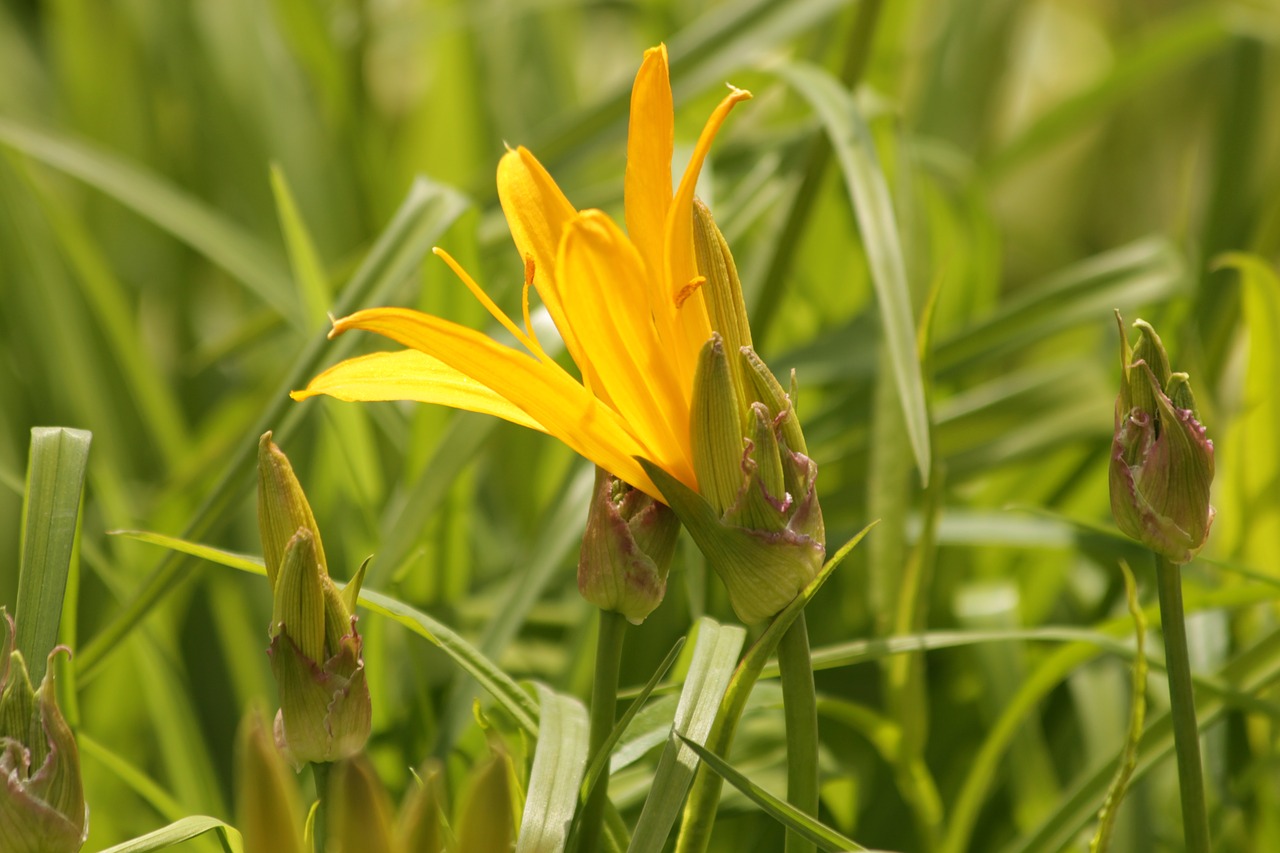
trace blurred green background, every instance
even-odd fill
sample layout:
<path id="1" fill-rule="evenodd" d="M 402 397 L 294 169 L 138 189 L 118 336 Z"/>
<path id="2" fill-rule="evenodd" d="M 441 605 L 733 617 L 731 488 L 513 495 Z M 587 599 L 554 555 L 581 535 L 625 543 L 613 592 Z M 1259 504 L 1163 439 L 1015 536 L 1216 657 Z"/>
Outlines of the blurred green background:
<path id="1" fill-rule="evenodd" d="M 16 555 L 28 429 L 54 423 L 93 430 L 74 628 L 76 704 L 92 820 L 91 850 L 192 813 L 231 816 L 231 736 L 248 702 L 275 697 L 265 654 L 268 586 L 106 532 L 145 528 L 257 553 L 252 464 L 259 433 L 272 428 L 305 484 L 339 578 L 376 553 L 369 582 L 457 627 L 509 670 L 585 696 L 593 615 L 573 584 L 591 470 L 555 441 L 477 416 L 402 404 L 290 403 L 284 393 L 368 339 L 325 342 L 327 310 L 406 304 L 486 329 L 489 318 L 428 248 L 447 247 L 509 312 L 518 310 L 522 271 L 496 203 L 493 173 L 505 143 L 530 147 L 577 205 L 620 212 L 628 91 L 644 48 L 665 40 L 670 50 L 680 160 L 729 81 L 756 94 L 725 126 L 700 187 L 736 253 L 759 349 L 780 376 L 794 366 L 831 544 L 883 521 L 808 610 L 814 647 L 910 631 L 995 630 L 1004 639 L 820 671 L 825 820 L 870 846 L 907 850 L 1047 850 L 1073 846 L 1106 784 L 1087 781 L 1119 752 L 1129 710 L 1124 651 L 1071 642 L 1046 626 L 1130 632 L 1116 559 L 1149 576 L 1148 559 L 1112 533 L 1105 485 L 1119 349 L 1112 308 L 1153 321 L 1194 386 L 1217 451 L 1216 527 L 1203 561 L 1185 571 L 1195 664 L 1236 691 L 1200 692 L 1224 706 L 1205 743 L 1214 833 L 1222 850 L 1280 850 L 1280 779 L 1274 722 L 1276 550 L 1280 545 L 1280 295 L 1273 267 L 1280 254 L 1280 7 L 1274 1 L 1070 0 L 567 2 L 563 0 L 192 0 L 5 0 L 0 5 L 0 555 Z M 808 62 L 845 90 L 836 154 L 869 138 L 894 203 L 882 225 L 899 234 L 928 402 L 932 478 L 924 489 L 906 436 L 859 224 L 841 168 L 811 103 L 787 74 Z M 469 707 L 477 689 L 433 646 L 366 615 L 379 771 L 397 791 L 426 755 L 454 756 L 457 773 L 479 746 Z M 664 606 L 629 638 L 622 683 L 639 685 L 700 613 L 732 619 L 724 594 L 691 547 L 682 547 Z M 1114 850 L 1177 850 L 1176 779 L 1167 759 L 1134 788 Z M 780 783 L 782 739 L 776 689 L 763 685 L 733 758 L 768 786 Z M 739 797 L 726 796 L 716 850 L 779 850 L 782 832 Z M 652 771 L 652 754 L 615 775 L 614 802 L 633 819 Z M 122 783 L 108 753 L 124 758 L 165 796 Z M 13 605 L 17 561 L 0 560 L 0 601 Z M 1152 670 L 1152 717 L 1166 702 L 1162 670 Z"/>

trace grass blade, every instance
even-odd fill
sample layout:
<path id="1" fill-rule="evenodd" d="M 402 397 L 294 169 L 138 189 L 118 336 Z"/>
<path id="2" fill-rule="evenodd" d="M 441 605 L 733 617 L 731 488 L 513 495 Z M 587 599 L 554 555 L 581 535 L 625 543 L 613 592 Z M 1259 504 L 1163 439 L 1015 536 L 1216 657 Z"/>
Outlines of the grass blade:
<path id="1" fill-rule="evenodd" d="M 689 748 L 716 773 L 744 794 L 768 814 L 790 829 L 826 850 L 835 851 L 864 851 L 868 849 L 764 790 L 702 745 L 682 737 L 682 741 Z"/>
<path id="2" fill-rule="evenodd" d="M 880 310 L 882 333 L 901 402 L 906 430 L 922 482 L 927 483 L 930 475 L 929 424 L 905 263 L 891 196 L 869 131 L 852 96 L 829 72 L 815 66 L 798 63 L 784 66 L 778 73 L 810 103 L 823 124 L 840 165 L 861 234 Z"/>
<path id="3" fill-rule="evenodd" d="M 23 653 L 33 683 L 39 683 L 46 669 L 46 658 L 56 645 L 78 532 L 81 499 L 92 434 L 83 430 L 38 427 L 32 428 L 25 496 L 23 505 L 20 573 L 15 617 L 17 646 Z"/>
<path id="4" fill-rule="evenodd" d="M 0 117 L 0 143 L 81 180 L 108 195 L 190 246 L 229 273 L 282 316 L 294 322 L 298 320 L 297 303 L 289 291 L 287 273 L 279 259 L 262 243 L 200 201 L 182 192 L 154 174 L 100 149 L 49 131 L 39 130 L 9 118 Z"/>
<path id="5" fill-rule="evenodd" d="M 697 755 L 688 748 L 686 738 L 698 743 L 705 742 L 713 724 L 722 698 L 734 671 L 746 636 L 745 629 L 732 625 L 725 626 L 705 617 L 699 621 L 692 659 L 671 729 L 682 740 L 669 739 L 657 767 L 650 793 L 646 799 L 628 849 L 636 853 L 662 849 L 681 809 L 698 765 Z"/>
<path id="6" fill-rule="evenodd" d="M 420 179 L 415 183 L 394 218 L 376 242 L 333 308 L 336 313 L 345 314 L 368 301 L 386 301 L 392 291 L 403 282 L 444 230 L 455 221 L 467 205 L 464 199 L 451 189 Z M 287 392 L 302 386 L 325 361 L 349 353 L 356 340 L 329 342 L 324 332 L 317 332 L 303 349 L 262 414 L 239 445 L 237 453 L 225 463 L 222 476 L 196 512 L 182 538 L 199 539 L 236 509 L 234 497 L 249 490 L 248 479 L 256 458 L 257 436 L 271 428 L 280 442 L 308 407 L 292 403 Z M 87 678 L 111 650 L 184 578 L 183 558 L 175 553 L 166 558 L 144 581 L 132 600 L 80 651 L 77 672 Z"/>
<path id="7" fill-rule="evenodd" d="M 100 853 L 145 853 L 172 847 L 211 831 L 217 832 L 221 837 L 224 848 L 235 853 L 242 853 L 243 847 L 240 834 L 234 827 L 216 818 L 204 816 L 190 816 L 177 821 L 165 827 L 135 839 L 108 848 Z"/>
<path id="8" fill-rule="evenodd" d="M 558 694 L 541 684 L 537 684 L 540 731 L 529 779 L 516 853 L 558 853 L 565 849 L 578 803 L 579 787 L 587 761 L 589 745 L 587 710 L 578 699 Z"/>

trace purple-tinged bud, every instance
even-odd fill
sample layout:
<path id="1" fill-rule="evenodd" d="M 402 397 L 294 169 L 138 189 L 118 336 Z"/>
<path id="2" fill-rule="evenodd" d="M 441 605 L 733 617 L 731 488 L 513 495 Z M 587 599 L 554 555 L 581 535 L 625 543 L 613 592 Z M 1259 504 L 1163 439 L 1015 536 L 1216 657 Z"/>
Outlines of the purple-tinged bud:
<path id="1" fill-rule="evenodd" d="M 33 690 L 24 659 L 14 647 L 13 620 L 1 610 L 7 629 L 0 662 L 0 791 L 0 837 L 5 853 L 75 853 L 81 849 L 88 832 L 88 811 L 84 799 L 77 745 L 73 734 L 58 708 L 53 676 L 53 656 L 66 647 L 57 647 L 51 654 L 39 690 Z"/>
<path id="2" fill-rule="evenodd" d="M 1215 513 L 1209 502 L 1214 469 L 1213 445 L 1198 420 L 1187 374 L 1172 372 L 1162 343 L 1152 327 L 1140 319 L 1133 324 L 1141 336 L 1136 346 L 1129 346 L 1120 312 L 1116 314 L 1121 336 L 1122 382 L 1116 405 L 1109 480 L 1113 516 L 1123 532 L 1175 564 L 1188 563 L 1205 544 Z"/>
<path id="3" fill-rule="evenodd" d="M 666 581 L 679 531 L 679 520 L 669 507 L 597 467 L 595 484 L 578 564 L 578 584 L 580 592 L 587 601 L 604 610 L 618 612 L 633 624 L 639 624 L 664 600 Z"/>

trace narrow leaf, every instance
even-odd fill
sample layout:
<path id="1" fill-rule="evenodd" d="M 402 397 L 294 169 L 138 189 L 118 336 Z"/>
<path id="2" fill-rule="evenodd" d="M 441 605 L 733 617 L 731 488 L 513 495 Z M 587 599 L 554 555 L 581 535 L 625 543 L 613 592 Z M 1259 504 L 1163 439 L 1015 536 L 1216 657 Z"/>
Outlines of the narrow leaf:
<path id="1" fill-rule="evenodd" d="M 610 772 L 614 772 L 618 766 L 613 759 L 613 751 L 668 670 L 674 664 L 685 644 L 686 638 L 681 636 L 654 672 L 648 681 L 638 692 L 592 760 L 584 777 L 581 796 L 581 800 L 585 802 L 596 781 L 606 766 L 610 766 Z"/>
<path id="2" fill-rule="evenodd" d="M 707 738 L 737 663 L 746 635 L 745 629 L 735 625 L 725 626 L 705 617 L 699 621 L 692 659 L 672 725 L 672 731 L 682 738 L 688 737 L 700 744 Z M 664 749 L 628 850 L 637 852 L 662 849 L 681 809 L 698 765 L 696 755 L 679 740 L 671 738 Z"/>
<path id="3" fill-rule="evenodd" d="M 578 803 L 578 792 L 589 752 L 589 727 L 586 707 L 575 698 L 558 694 L 541 684 L 536 684 L 540 704 L 539 735 L 529 779 L 516 853 L 558 853 L 565 848 Z"/>
<path id="4" fill-rule="evenodd" d="M 74 428 L 32 428 L 25 496 L 22 514 L 21 557 L 15 621 L 17 627 L 16 644 L 24 654 L 32 681 L 38 685 L 46 669 L 46 658 L 56 644 L 78 529 L 80 505 L 92 433 Z"/>
<path id="5" fill-rule="evenodd" d="M 761 809 L 787 827 L 826 850 L 835 851 L 864 851 L 868 849 L 771 794 L 751 781 L 718 756 L 701 745 L 686 738 L 680 739 L 715 772 L 757 804 Z"/>
<path id="6" fill-rule="evenodd" d="M 378 239 L 334 305 L 335 314 L 347 313 L 368 302 L 388 302 L 439 236 L 465 210 L 466 202 L 455 190 L 420 179 L 416 181 L 391 222 Z M 270 429 L 282 441 L 308 406 L 293 404 L 287 392 L 301 387 L 329 358 L 338 359 L 350 352 L 356 341 L 329 342 L 324 331 L 317 331 L 284 374 L 281 384 L 263 408 L 262 415 L 247 432 L 236 453 L 225 461 L 222 476 L 196 511 L 182 538 L 193 540 L 203 537 L 217 522 L 238 511 L 237 499 L 256 458 L 256 437 Z M 78 672 L 87 679 L 108 654 L 122 647 L 120 641 L 142 622 L 143 617 L 186 578 L 184 556 L 170 553 L 142 583 L 132 599 L 79 651 Z"/>
<path id="7" fill-rule="evenodd" d="M 901 402 L 907 433 L 922 481 L 927 484 L 930 474 L 929 424 L 921 367 L 918 356 L 911 298 L 904 257 L 890 193 L 876 153 L 872 137 L 851 94 L 831 74 L 815 66 L 797 63 L 782 67 L 778 73 L 811 104 L 823 124 L 840 165 L 862 237 L 879 306 L 885 344 Z"/>
<path id="8" fill-rule="evenodd" d="M 276 202 L 278 216 L 288 252 L 294 280 L 302 310 L 303 327 L 308 329 L 323 326 L 330 303 L 328 280 L 324 271 L 324 267 L 290 189 L 284 173 L 279 164 L 273 164 L 271 171 L 271 183 Z"/>
<path id="9" fill-rule="evenodd" d="M 114 846 L 100 852 L 103 853 L 145 853 L 172 847 L 211 831 L 217 832 L 221 837 L 224 847 L 234 853 L 242 853 L 243 849 L 240 834 L 234 827 L 216 818 L 204 816 L 190 816 L 177 821 L 165 827 L 134 839 Z"/>
<path id="10" fill-rule="evenodd" d="M 28 126 L 9 118 L 0 118 L 0 143 L 88 183 L 187 244 L 232 275 L 283 317 L 296 319 L 295 303 L 288 291 L 286 272 L 278 258 L 246 231 L 200 201 L 185 194 L 158 176 L 115 155 L 70 138 Z"/>

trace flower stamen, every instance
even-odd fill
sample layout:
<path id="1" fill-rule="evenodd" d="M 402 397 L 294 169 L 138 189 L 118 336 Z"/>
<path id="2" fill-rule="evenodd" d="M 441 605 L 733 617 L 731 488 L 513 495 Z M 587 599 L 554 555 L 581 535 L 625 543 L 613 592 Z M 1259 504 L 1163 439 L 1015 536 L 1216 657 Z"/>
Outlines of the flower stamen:
<path id="1" fill-rule="evenodd" d="M 537 340 L 518 327 L 484 291 L 455 259 L 445 250 L 439 247 L 433 247 L 433 253 L 442 258 L 488 312 L 532 354 L 541 361 L 551 361 L 550 357 L 543 351 Z M 524 318 L 527 327 L 529 322 L 529 317 L 526 296 Z M 526 295 L 528 277 L 526 272 Z"/>

